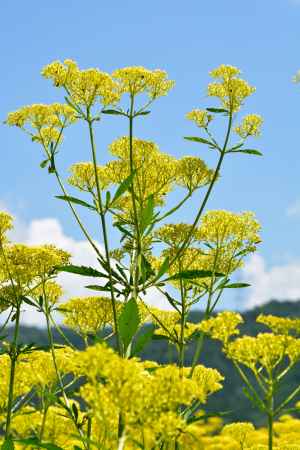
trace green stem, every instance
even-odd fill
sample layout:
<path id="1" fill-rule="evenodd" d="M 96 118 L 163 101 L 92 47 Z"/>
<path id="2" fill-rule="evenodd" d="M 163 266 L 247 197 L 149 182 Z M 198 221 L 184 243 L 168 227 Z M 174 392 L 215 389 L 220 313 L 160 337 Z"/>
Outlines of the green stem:
<path id="1" fill-rule="evenodd" d="M 14 392 L 15 372 L 18 355 L 17 350 L 18 338 L 19 334 L 20 316 L 20 304 L 18 304 L 16 310 L 16 315 L 14 332 L 13 341 L 11 345 L 10 354 L 11 365 L 10 368 L 10 374 L 9 385 L 8 400 L 5 433 L 5 439 L 8 439 L 10 436 L 11 418 L 12 414 L 13 400 Z"/>
<path id="2" fill-rule="evenodd" d="M 70 403 L 65 391 L 65 388 L 62 379 L 61 375 L 58 368 L 56 358 L 54 346 L 54 341 L 52 332 L 50 324 L 49 311 L 49 306 L 47 297 L 45 294 L 44 284 L 43 286 L 44 300 L 45 304 L 44 308 L 44 312 L 46 319 L 47 330 L 48 338 L 50 346 L 50 350 L 55 371 L 58 382 L 60 387 L 64 402 L 67 408 L 68 413 L 70 417 L 78 431 L 79 435 L 80 435 L 84 443 L 84 434 L 83 432 L 74 419 L 70 405 Z M 88 445 L 84 444 L 87 450 L 88 450 L 87 446 Z"/>
<path id="3" fill-rule="evenodd" d="M 44 404 L 43 411 L 43 415 L 41 427 L 39 435 L 39 441 L 42 442 L 45 429 L 47 414 L 49 407 L 49 406 Z"/>
<path id="4" fill-rule="evenodd" d="M 177 253 L 169 263 L 170 268 L 174 263 L 189 245 L 192 236 L 195 229 L 198 224 L 205 207 L 210 196 L 211 192 L 218 177 L 222 163 L 226 153 L 226 149 L 228 144 L 230 133 L 232 125 L 232 111 L 230 111 L 228 125 L 225 139 L 223 147 L 220 153 L 220 156 L 212 179 L 201 205 L 195 218 L 189 233 L 179 249 Z"/>
<path id="5" fill-rule="evenodd" d="M 137 209 L 136 205 L 134 176 L 133 176 L 135 168 L 134 164 L 133 153 L 133 130 L 134 108 L 134 96 L 135 95 L 131 94 L 130 99 L 129 127 L 129 155 L 131 182 L 131 194 L 133 210 L 134 222 L 136 237 L 136 247 L 138 247 L 134 250 L 133 261 L 133 296 L 137 301 L 138 293 L 139 270 L 138 263 L 141 252 L 141 239 Z"/>
<path id="6" fill-rule="evenodd" d="M 110 289 L 112 305 L 114 323 L 117 345 L 118 351 L 121 356 L 123 352 L 120 339 L 118 323 L 117 310 L 116 301 L 114 292 L 112 272 L 109 251 L 108 238 L 105 218 L 102 201 L 101 192 L 98 174 L 97 165 L 96 150 L 93 131 L 92 122 L 88 110 L 87 118 L 89 133 L 90 141 L 92 152 L 93 163 L 95 175 L 96 186 L 100 216 L 104 242 L 106 262 L 107 262 L 107 267 L 110 285 Z"/>

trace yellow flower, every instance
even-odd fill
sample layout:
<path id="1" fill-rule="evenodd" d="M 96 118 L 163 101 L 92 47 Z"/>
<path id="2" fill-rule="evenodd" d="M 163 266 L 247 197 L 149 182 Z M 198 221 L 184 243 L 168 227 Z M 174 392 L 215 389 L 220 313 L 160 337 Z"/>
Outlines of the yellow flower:
<path id="1" fill-rule="evenodd" d="M 94 166 L 92 162 L 80 162 L 72 165 L 70 168 L 71 175 L 68 180 L 68 183 L 73 186 L 76 187 L 82 191 L 89 192 L 93 192 L 96 187 L 96 182 L 95 175 Z M 97 170 L 98 178 L 101 189 L 107 188 L 110 182 L 109 178 L 106 175 L 106 171 L 105 167 L 98 165 Z"/>
<path id="2" fill-rule="evenodd" d="M 222 429 L 222 434 L 226 436 L 230 436 L 241 445 L 241 449 L 249 447 L 252 443 L 253 436 L 255 431 L 255 429 L 252 423 L 246 422 L 238 422 L 236 423 L 232 423 L 224 426 L 223 431 Z"/>
<path id="3" fill-rule="evenodd" d="M 6 235 L 7 231 L 11 230 L 13 227 L 12 223 L 13 219 L 11 215 L 5 212 L 1 212 L 0 210 L 0 244 L 3 244 L 6 240 Z"/>
<path id="4" fill-rule="evenodd" d="M 214 171 L 208 168 L 204 162 L 204 161 L 199 158 L 190 156 L 185 156 L 178 161 L 177 166 L 177 185 L 185 187 L 192 193 L 197 189 L 210 183 L 214 175 Z"/>
<path id="5" fill-rule="evenodd" d="M 224 108 L 233 112 L 238 111 L 243 103 L 243 101 L 255 91 L 255 88 L 251 87 L 246 81 L 238 77 L 240 70 L 233 66 L 221 65 L 216 69 L 212 70 L 210 74 L 212 78 L 220 79 L 221 81 L 208 84 L 208 95 L 219 98 Z"/>
<path id="6" fill-rule="evenodd" d="M 273 333 L 278 334 L 282 334 L 287 335 L 291 332 L 300 330 L 300 320 L 296 318 L 285 317 L 281 317 L 272 315 L 268 315 L 260 314 L 256 319 L 257 322 L 266 325 L 270 329 L 271 329 Z"/>
<path id="7" fill-rule="evenodd" d="M 107 297 L 76 297 L 63 304 L 61 311 L 64 316 L 64 324 L 73 329 L 82 336 L 86 336 L 90 334 L 96 335 L 96 333 L 107 325 L 114 326 L 111 298 Z M 120 311 L 122 304 L 118 301 L 117 304 L 118 310 Z"/>
<path id="8" fill-rule="evenodd" d="M 207 128 L 208 125 L 213 118 L 214 117 L 205 110 L 195 109 L 186 114 L 186 118 L 189 120 L 193 121 L 199 128 Z"/>
<path id="9" fill-rule="evenodd" d="M 234 312 L 226 311 L 220 313 L 215 317 L 202 321 L 199 326 L 200 330 L 209 335 L 214 339 L 221 340 L 226 347 L 229 340 L 233 335 L 238 335 L 240 332 L 237 327 L 240 324 L 244 322 L 241 315 Z"/>
<path id="10" fill-rule="evenodd" d="M 150 195 L 153 195 L 155 204 L 162 204 L 164 199 L 164 195 L 171 191 L 176 179 L 177 161 L 172 157 L 160 151 L 157 145 L 150 141 L 133 138 L 133 156 L 134 166 L 137 171 L 135 175 L 135 190 L 138 206 L 143 210 Z M 130 174 L 129 137 L 122 137 L 113 142 L 109 147 L 111 153 L 120 159 L 111 161 L 105 166 L 104 180 L 109 179 L 111 183 L 119 183 L 126 179 Z M 131 195 L 127 194 L 122 196 L 117 206 L 126 213 L 132 215 Z"/>
<path id="11" fill-rule="evenodd" d="M 254 114 L 249 114 L 243 118 L 243 120 L 241 124 L 235 128 L 235 132 L 242 138 L 245 139 L 249 136 L 252 136 L 257 137 L 260 135 L 261 127 L 263 120 L 261 116 Z"/>
<path id="12" fill-rule="evenodd" d="M 119 100 L 118 87 L 109 74 L 96 68 L 92 68 L 85 70 L 81 70 L 73 60 L 66 60 L 62 63 L 59 61 L 55 61 L 44 67 L 41 74 L 46 78 L 51 79 L 56 87 L 64 87 L 72 102 L 77 105 L 89 108 L 98 101 L 105 105 L 113 104 Z"/>
<path id="13" fill-rule="evenodd" d="M 151 101 L 156 98 L 167 94 L 170 89 L 174 86 L 174 82 L 167 79 L 167 72 L 160 70 L 150 70 L 139 66 L 134 67 L 127 67 L 115 70 L 112 75 L 120 84 L 120 93 L 128 93 L 134 96 L 140 93 L 147 93 Z"/>

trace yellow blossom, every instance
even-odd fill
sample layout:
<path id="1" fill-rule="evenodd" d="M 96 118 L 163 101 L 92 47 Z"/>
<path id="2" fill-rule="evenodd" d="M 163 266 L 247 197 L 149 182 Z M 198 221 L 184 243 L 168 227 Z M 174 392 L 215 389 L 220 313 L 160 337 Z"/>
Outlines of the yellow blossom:
<path id="1" fill-rule="evenodd" d="M 167 72 L 160 70 L 150 70 L 140 66 L 133 67 L 127 67 L 115 70 L 111 75 L 120 83 L 120 93 L 128 93 L 133 96 L 141 93 L 145 93 L 149 96 L 150 100 L 154 100 L 156 98 L 167 94 L 170 89 L 174 86 L 174 82 L 167 79 Z"/>
<path id="2" fill-rule="evenodd" d="M 66 60 L 62 63 L 59 61 L 55 61 L 44 67 L 41 74 L 46 78 L 51 79 L 56 87 L 64 87 L 71 100 L 75 105 L 84 106 L 89 108 L 97 102 L 101 102 L 104 106 L 118 102 L 119 96 L 117 89 L 118 87 L 109 74 L 96 68 L 81 70 L 73 60 Z"/>
<path id="3" fill-rule="evenodd" d="M 6 235 L 7 231 L 11 230 L 13 227 L 12 223 L 13 219 L 11 215 L 5 212 L 1 212 L 0 210 L 0 244 L 2 244 L 4 243 L 6 239 Z"/>
<path id="4" fill-rule="evenodd" d="M 206 185 L 210 183 L 214 175 L 214 171 L 208 168 L 204 162 L 204 161 L 199 158 L 190 156 L 185 156 L 178 161 L 177 166 L 177 184 L 186 188 L 192 193 L 197 189 Z"/>
<path id="5" fill-rule="evenodd" d="M 259 137 L 260 133 L 261 127 L 263 120 L 261 116 L 254 114 L 250 114 L 244 117 L 242 122 L 239 126 L 235 127 L 235 131 L 241 138 L 245 139 L 249 136 Z"/>
<path id="6" fill-rule="evenodd" d="M 199 128 L 207 128 L 208 125 L 213 118 L 214 117 L 205 110 L 195 109 L 186 114 L 186 118 L 189 120 L 193 121 Z"/>
<path id="7" fill-rule="evenodd" d="M 94 166 L 92 162 L 80 162 L 72 165 L 70 168 L 71 175 L 68 180 L 68 183 L 82 191 L 89 192 L 93 192 L 96 187 L 96 182 L 95 175 Z M 106 170 L 104 166 L 97 165 L 97 170 L 98 178 L 101 189 L 105 189 L 109 185 L 110 181 L 106 174 Z"/>
<path id="8" fill-rule="evenodd" d="M 238 335 L 239 331 L 237 327 L 240 324 L 244 322 L 240 314 L 228 311 L 220 313 L 215 317 L 202 321 L 199 326 L 199 329 L 205 333 L 210 335 L 214 339 L 220 340 L 227 346 L 229 339 L 234 335 Z"/>
<path id="9" fill-rule="evenodd" d="M 216 69 L 212 70 L 210 74 L 212 78 L 220 79 L 220 82 L 209 83 L 208 88 L 208 95 L 219 98 L 224 108 L 233 112 L 238 111 L 244 100 L 254 92 L 255 88 L 251 87 L 246 81 L 238 77 L 240 70 L 233 66 L 221 65 Z"/>

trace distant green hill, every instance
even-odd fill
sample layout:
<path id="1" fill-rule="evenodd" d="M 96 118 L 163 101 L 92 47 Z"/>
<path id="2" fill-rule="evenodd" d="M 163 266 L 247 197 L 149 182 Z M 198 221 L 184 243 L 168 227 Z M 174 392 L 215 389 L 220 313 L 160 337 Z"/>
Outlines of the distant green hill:
<path id="1" fill-rule="evenodd" d="M 212 396 L 209 401 L 207 407 L 211 411 L 232 411 L 227 415 L 225 420 L 232 421 L 250 420 L 257 424 L 261 424 L 262 418 L 260 414 L 252 408 L 250 402 L 244 395 L 242 391 L 242 384 L 231 363 L 223 355 L 218 342 L 214 341 L 206 340 L 200 360 L 204 365 L 218 369 L 225 376 L 224 389 Z M 245 323 L 241 328 L 241 334 L 255 335 L 258 332 L 266 330 L 263 326 L 256 323 L 255 318 L 261 313 L 285 316 L 300 316 L 300 301 L 286 301 L 280 302 L 273 300 L 261 307 L 250 310 L 242 313 Z M 176 361 L 176 354 L 175 349 L 169 349 L 165 341 L 155 340 L 143 352 L 142 359 L 148 359 L 157 361 L 161 363 L 169 363 Z M 33 342 L 40 345 L 47 345 L 47 339 L 46 330 L 35 327 L 27 327 L 21 327 L 20 340 L 25 343 L 29 343 Z M 300 384 L 300 364 L 298 364 L 286 379 L 284 386 L 288 391 Z M 65 334 L 76 347 L 82 348 L 82 344 L 81 339 L 69 330 L 64 328 Z M 186 365 L 190 366 L 195 343 L 191 343 L 186 353 Z M 197 322 L 201 319 L 202 313 L 198 311 L 193 311 L 190 316 L 190 321 Z M 54 329 L 55 342 L 62 343 L 62 339 Z M 11 337 L 12 330 L 8 329 L 8 337 Z"/>

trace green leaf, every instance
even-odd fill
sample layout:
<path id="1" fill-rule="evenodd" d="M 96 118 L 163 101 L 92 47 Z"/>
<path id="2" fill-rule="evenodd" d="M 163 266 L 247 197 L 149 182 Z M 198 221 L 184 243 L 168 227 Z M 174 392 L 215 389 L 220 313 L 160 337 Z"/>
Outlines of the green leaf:
<path id="1" fill-rule="evenodd" d="M 232 284 L 228 284 L 222 287 L 226 288 L 243 288 L 251 286 L 251 284 L 245 283 L 230 283 Z"/>
<path id="2" fill-rule="evenodd" d="M 150 114 L 152 112 L 149 110 L 145 111 L 143 111 L 136 114 L 135 115 L 135 116 L 146 115 Z"/>
<path id="3" fill-rule="evenodd" d="M 260 151 L 252 149 L 242 149 L 244 150 L 240 150 L 239 153 L 251 154 L 260 156 L 264 156 L 263 155 Z"/>
<path id="4" fill-rule="evenodd" d="M 134 356 L 140 353 L 144 348 L 151 340 L 153 336 L 155 330 L 155 326 L 153 325 L 152 324 L 149 328 L 136 339 L 134 346 L 131 353 L 131 356 Z"/>
<path id="5" fill-rule="evenodd" d="M 144 283 L 152 276 L 155 274 L 155 273 L 151 265 L 147 259 L 144 255 L 145 254 L 141 254 L 140 261 L 141 280 L 140 278 L 139 282 L 143 284 Z"/>
<path id="6" fill-rule="evenodd" d="M 14 441 L 17 442 L 21 444 L 30 445 L 31 447 L 44 448 L 48 450 L 63 450 L 63 448 L 51 443 L 43 443 L 38 440 L 40 439 L 34 438 L 29 438 L 25 439 L 18 439 Z"/>
<path id="7" fill-rule="evenodd" d="M 100 111 L 103 113 L 101 114 L 117 115 L 125 115 L 124 112 L 112 109 L 108 109 Z"/>
<path id="8" fill-rule="evenodd" d="M 169 267 L 169 256 L 167 256 L 162 263 L 159 269 L 158 270 L 156 277 L 156 280 L 159 280 L 161 277 L 163 275 L 168 271 Z"/>
<path id="9" fill-rule="evenodd" d="M 83 276 L 108 278 L 108 275 L 97 270 L 92 268 L 93 267 L 81 266 L 73 265 L 69 264 L 71 265 L 60 266 L 56 266 L 55 269 L 61 272 L 66 272 L 81 275 Z"/>
<path id="10" fill-rule="evenodd" d="M 165 281 L 169 280 L 186 279 L 203 278 L 215 276 L 216 277 L 220 277 L 225 275 L 221 273 L 215 273 L 211 271 L 207 270 L 186 270 L 188 271 L 183 271 L 176 274 L 168 278 Z"/>
<path id="11" fill-rule="evenodd" d="M 205 109 L 209 112 L 216 113 L 227 113 L 228 115 L 229 111 L 226 109 L 220 108 L 207 108 Z"/>
<path id="12" fill-rule="evenodd" d="M 119 330 L 120 335 L 125 351 L 126 351 L 133 338 L 137 331 L 140 323 L 140 319 L 138 307 L 136 300 L 132 298 L 126 303 L 125 303 L 121 313 L 118 320 Z"/>
<path id="13" fill-rule="evenodd" d="M 23 296 L 21 296 L 21 300 L 25 303 L 31 306 L 36 307 L 37 307 L 37 304 L 31 300 L 27 297 Z"/>
<path id="14" fill-rule="evenodd" d="M 63 195 L 64 196 L 56 196 L 54 197 L 68 202 L 77 204 L 83 206 L 92 210 L 97 211 L 96 207 L 92 205 L 91 205 L 84 201 L 71 196 L 67 196 Z"/>
<path id="15" fill-rule="evenodd" d="M 1 450 L 13 450 L 15 449 L 13 441 L 9 436 L 4 442 L 1 447 Z"/>
<path id="16" fill-rule="evenodd" d="M 129 189 L 132 183 L 133 177 L 135 176 L 136 172 L 136 170 L 134 170 L 132 174 L 131 174 L 125 179 L 124 179 L 118 187 L 112 200 L 109 206 L 113 206 L 113 205 L 119 197 Z"/>
<path id="17" fill-rule="evenodd" d="M 211 147 L 215 147 L 215 145 L 210 141 L 206 139 L 199 137 L 184 137 L 184 139 L 191 141 L 192 141 L 205 144 L 209 145 Z"/>
<path id="18" fill-rule="evenodd" d="M 45 168 L 47 165 L 49 161 L 48 157 L 47 159 L 43 160 L 40 164 L 41 169 L 42 168 Z"/>

